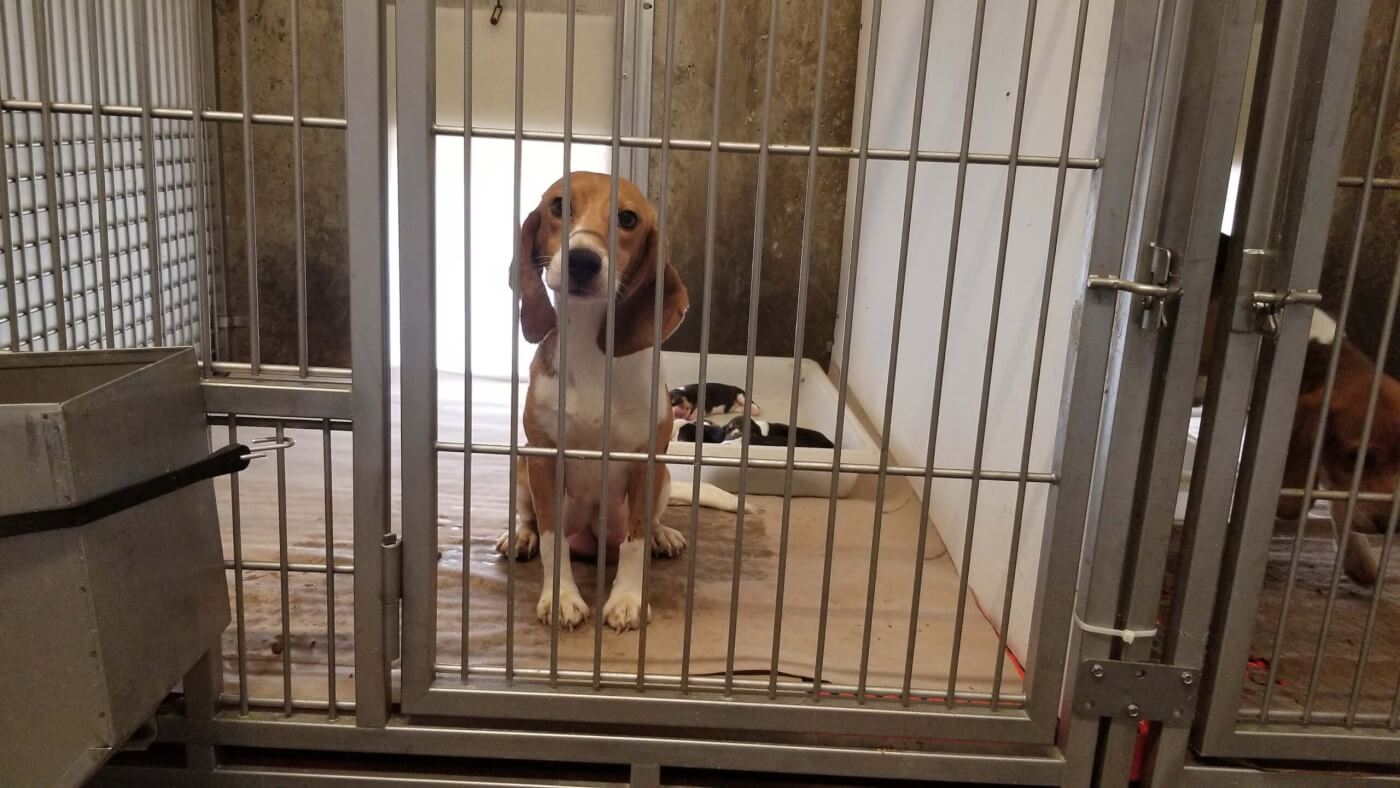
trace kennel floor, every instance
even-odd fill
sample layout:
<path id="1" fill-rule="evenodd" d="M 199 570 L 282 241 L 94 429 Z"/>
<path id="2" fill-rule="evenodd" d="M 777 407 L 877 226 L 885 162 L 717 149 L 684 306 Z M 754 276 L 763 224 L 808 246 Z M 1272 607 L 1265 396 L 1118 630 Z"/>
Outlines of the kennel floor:
<path id="1" fill-rule="evenodd" d="M 508 564 L 494 549 L 508 517 L 509 469 L 507 457 L 472 456 L 469 529 L 464 532 L 464 471 L 461 454 L 441 454 L 439 464 L 437 664 L 461 664 L 463 566 L 470 568 L 467 656 L 472 668 L 501 668 L 505 665 L 507 588 L 514 585 L 514 667 L 524 671 L 549 667 L 549 629 L 534 618 L 542 578 L 539 559 Z M 293 571 L 287 576 L 287 619 L 290 638 L 284 642 L 280 571 L 244 569 L 241 592 L 229 571 L 230 598 L 242 593 L 248 695 L 255 705 L 281 705 L 285 658 L 290 658 L 292 697 L 298 701 L 326 701 L 332 690 L 340 703 L 353 699 L 353 574 L 335 574 L 335 638 L 328 637 L 326 575 Z M 695 563 L 691 675 L 723 675 L 726 667 L 737 519 L 734 514 L 700 508 L 697 538 L 681 558 L 655 558 L 651 565 L 652 618 L 648 627 L 645 670 L 648 675 L 678 675 L 681 666 L 689 560 Z M 298 444 L 285 453 L 285 493 L 279 506 L 276 461 L 257 461 L 237 479 L 242 562 L 279 562 L 279 534 L 284 520 L 289 563 L 325 566 L 327 536 L 322 433 L 289 429 Z M 871 628 L 868 686 L 899 687 L 903 682 L 919 521 L 919 502 L 907 480 L 890 477 L 887 487 Z M 856 684 L 860 667 L 875 500 L 875 477 L 863 476 L 851 496 L 838 500 L 823 679 L 836 684 Z M 778 672 L 789 678 L 809 678 L 814 669 L 828 508 L 827 499 L 799 498 L 791 506 Z M 744 517 L 734 662 L 736 674 L 768 673 L 771 665 L 780 553 L 782 498 L 753 497 L 761 512 Z M 930 526 L 924 556 L 913 675 L 913 688 L 941 692 L 947 686 L 959 577 L 935 529 Z M 957 674 L 958 691 L 990 692 L 998 643 L 994 628 L 969 594 Z M 351 435 L 330 434 L 330 498 L 334 562 L 339 568 L 351 566 Z M 473 385 L 473 439 L 478 442 L 507 442 L 510 429 L 509 383 L 477 379 Z M 460 440 L 466 415 L 461 376 L 444 375 L 440 385 L 440 435 L 446 440 Z M 583 627 L 560 635 L 558 658 L 561 670 L 592 670 L 595 629 L 591 618 Z M 639 633 L 619 634 L 603 629 L 602 670 L 636 675 Z M 225 693 L 235 699 L 240 691 L 237 622 L 224 635 Z M 233 558 L 233 495 L 229 479 L 217 484 L 227 559 Z M 597 616 L 593 561 L 576 559 L 573 567 L 582 595 Z M 691 508 L 670 506 L 662 522 L 690 534 Z M 1002 690 L 1013 694 L 1023 692 L 1016 661 L 1008 654 Z M 267 429 L 239 429 L 241 443 L 272 432 Z M 396 531 L 400 497 L 395 475 L 393 501 Z M 226 427 L 213 428 L 216 446 L 228 438 Z"/>
<path id="2" fill-rule="evenodd" d="M 1342 573 L 1328 631 L 1313 706 L 1320 724 L 1329 724 L 1348 710 L 1372 603 L 1376 608 L 1371 648 L 1364 666 L 1356 710 L 1361 716 L 1389 715 L 1400 688 L 1400 570 L 1392 558 L 1377 600 L 1375 589 L 1357 583 Z M 1294 722 L 1305 706 L 1337 552 L 1331 521 L 1321 506 L 1307 520 L 1293 591 L 1284 627 L 1270 707 L 1279 722 Z M 1239 708 L 1258 714 L 1267 682 L 1275 637 L 1279 629 L 1296 531 L 1294 524 L 1280 522 L 1270 543 L 1268 561 L 1255 624 L 1250 642 L 1248 663 L 1240 668 L 1244 674 Z M 1173 532 L 1171 566 L 1175 566 L 1180 528 Z M 1368 536 L 1373 551 L 1379 556 L 1383 536 Z M 1166 587 L 1169 600 L 1175 578 L 1169 573 Z M 1162 608 L 1164 620 L 1169 609 L 1165 600 Z"/>

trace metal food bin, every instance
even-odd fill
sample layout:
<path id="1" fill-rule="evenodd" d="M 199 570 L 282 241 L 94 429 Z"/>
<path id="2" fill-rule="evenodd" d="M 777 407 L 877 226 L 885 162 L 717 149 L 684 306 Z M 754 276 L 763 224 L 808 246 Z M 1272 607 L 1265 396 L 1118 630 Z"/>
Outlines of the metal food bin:
<path id="1" fill-rule="evenodd" d="M 213 478 L 227 464 L 227 449 L 211 454 L 197 365 L 191 348 L 51 353 L 0 353 L 0 743 L 0 782 L 13 785 L 81 785 L 136 730 L 217 640 L 230 618 Z"/>

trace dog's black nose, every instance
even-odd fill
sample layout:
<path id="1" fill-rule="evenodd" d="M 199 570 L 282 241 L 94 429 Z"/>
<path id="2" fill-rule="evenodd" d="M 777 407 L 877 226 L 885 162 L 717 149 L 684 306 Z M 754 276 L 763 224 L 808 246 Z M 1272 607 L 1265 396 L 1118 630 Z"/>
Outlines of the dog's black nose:
<path id="1" fill-rule="evenodd" d="M 581 283 L 589 280 L 601 271 L 602 261 L 600 256 L 597 252 L 584 248 L 570 249 L 568 260 L 568 272 L 571 280 Z"/>

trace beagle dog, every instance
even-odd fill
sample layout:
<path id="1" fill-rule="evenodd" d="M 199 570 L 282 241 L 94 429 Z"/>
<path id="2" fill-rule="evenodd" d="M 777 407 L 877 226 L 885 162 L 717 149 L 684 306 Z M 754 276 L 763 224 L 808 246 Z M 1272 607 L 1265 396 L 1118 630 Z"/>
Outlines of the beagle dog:
<path id="1" fill-rule="evenodd" d="M 523 413 L 527 446 L 601 450 L 604 407 L 611 407 L 609 447 L 612 451 L 664 453 L 672 435 L 673 414 L 667 390 L 659 379 L 653 384 L 652 348 L 660 317 L 659 335 L 663 341 L 677 329 L 689 306 L 684 282 L 666 258 L 666 241 L 658 235 L 655 210 L 633 183 L 619 178 L 617 216 L 611 214 L 609 175 L 579 171 L 570 175 L 571 215 L 568 229 L 562 225 L 563 179 L 551 186 L 522 224 L 519 239 L 519 287 L 522 333 L 536 346 Z M 591 615 L 571 573 L 570 556 L 617 550 L 618 569 L 602 613 L 608 626 L 620 632 L 636 628 L 651 611 L 641 596 L 647 495 L 652 501 L 651 549 L 659 555 L 676 556 L 687 547 L 684 535 L 658 521 L 670 497 L 670 475 L 666 465 L 657 462 L 648 492 L 646 463 L 611 460 L 608 467 L 608 500 L 601 500 L 601 460 L 560 459 L 556 457 L 521 457 L 521 521 L 516 546 L 504 545 L 502 552 L 519 554 L 529 541 L 538 544 L 545 577 L 535 613 L 548 624 L 554 611 L 553 568 L 559 562 L 558 618 L 561 628 L 576 627 Z M 609 273 L 616 288 L 611 402 L 603 402 Z M 561 342 L 556 308 L 549 295 L 562 292 L 567 267 L 567 334 Z M 601 508 L 607 518 L 606 545 L 598 545 L 593 527 Z M 564 436 L 558 434 L 560 370 L 564 375 Z M 556 474 L 564 472 L 564 510 L 556 511 Z M 608 231 L 617 222 L 617 258 L 609 256 Z M 554 555 L 554 528 L 564 528 L 560 553 Z M 662 307 L 658 316 L 654 307 L 659 287 Z"/>
<path id="2" fill-rule="evenodd" d="M 1315 486 L 1332 490 L 1349 490 L 1360 458 L 1363 462 L 1359 491 L 1386 494 L 1394 492 L 1400 479 L 1400 382 L 1380 369 L 1361 349 L 1349 340 L 1334 318 L 1321 309 L 1314 307 L 1302 376 L 1285 464 L 1283 488 L 1304 489 L 1311 453 L 1323 415 L 1322 409 L 1330 357 L 1334 350 L 1339 354 L 1336 377 L 1328 409 Z M 1353 512 L 1353 529 L 1347 544 L 1344 568 L 1350 578 L 1367 586 L 1375 583 L 1381 568 L 1365 534 L 1384 531 L 1391 507 L 1386 501 L 1358 501 Z M 1208 305 L 1205 336 L 1198 373 L 1202 378 L 1208 374 L 1219 304 L 1214 297 Z M 1281 496 L 1275 514 L 1280 520 L 1295 521 L 1304 517 L 1301 497 Z M 1368 443 L 1362 447 L 1362 436 L 1371 386 L 1376 375 L 1381 375 L 1376 409 Z M 1338 537 L 1345 514 L 1346 501 L 1329 503 Z M 1229 237 L 1221 235 L 1216 275 L 1218 284 Z"/>

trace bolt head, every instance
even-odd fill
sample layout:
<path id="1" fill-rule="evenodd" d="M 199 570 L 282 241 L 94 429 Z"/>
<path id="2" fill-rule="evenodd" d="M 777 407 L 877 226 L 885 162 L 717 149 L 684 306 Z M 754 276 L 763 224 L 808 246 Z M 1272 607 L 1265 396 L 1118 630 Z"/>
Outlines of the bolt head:
<path id="1" fill-rule="evenodd" d="M 1102 678 L 1105 673 L 1105 668 L 1100 664 L 1096 663 L 1091 666 L 1090 671 L 1091 675 L 1096 678 Z"/>
<path id="2" fill-rule="evenodd" d="M 1126 712 L 1130 718 L 1136 718 L 1140 716 L 1141 710 L 1137 704 L 1129 704 L 1126 708 Z"/>
<path id="3" fill-rule="evenodd" d="M 1194 676 L 1192 673 L 1184 671 L 1182 672 L 1180 677 L 1183 685 L 1189 686 L 1194 683 Z"/>

